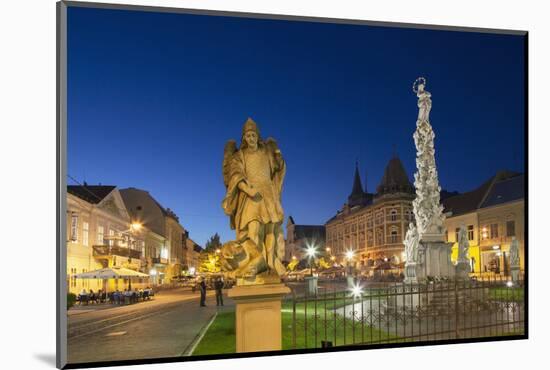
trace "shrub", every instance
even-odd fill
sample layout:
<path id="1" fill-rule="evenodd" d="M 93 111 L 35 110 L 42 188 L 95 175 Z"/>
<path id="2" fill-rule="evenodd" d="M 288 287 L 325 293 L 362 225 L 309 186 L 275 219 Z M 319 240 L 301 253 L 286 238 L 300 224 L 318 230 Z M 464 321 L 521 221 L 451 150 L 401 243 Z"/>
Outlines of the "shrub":
<path id="1" fill-rule="evenodd" d="M 75 304 L 76 300 L 76 295 L 73 293 L 67 293 L 67 310 L 69 309 Z"/>

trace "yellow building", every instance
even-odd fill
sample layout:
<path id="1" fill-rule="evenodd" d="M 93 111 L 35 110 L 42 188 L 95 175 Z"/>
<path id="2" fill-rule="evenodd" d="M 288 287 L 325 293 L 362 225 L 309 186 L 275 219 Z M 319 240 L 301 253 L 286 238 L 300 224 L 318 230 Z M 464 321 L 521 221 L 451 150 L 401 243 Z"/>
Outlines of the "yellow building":
<path id="1" fill-rule="evenodd" d="M 462 223 L 466 226 L 470 243 L 469 255 L 473 272 L 479 274 L 489 274 L 508 275 L 510 267 L 509 262 L 509 250 L 513 236 L 518 240 L 520 248 L 520 269 L 524 269 L 525 228 L 524 199 L 524 175 L 506 171 L 501 171 L 474 190 L 445 199 L 443 203 L 446 213 L 447 241 L 454 242 L 453 247 L 452 261 L 457 261 L 457 245 L 458 231 Z"/>
<path id="2" fill-rule="evenodd" d="M 346 251 L 350 250 L 354 251 L 356 263 L 363 267 L 374 267 L 386 262 L 392 262 L 397 265 L 403 262 L 403 242 L 409 222 L 413 222 L 412 202 L 415 195 L 414 189 L 399 158 L 394 156 L 387 165 L 382 179 L 375 194 L 369 193 L 362 187 L 358 166 L 356 166 L 352 191 L 342 209 L 326 223 L 326 247 L 329 247 L 339 263 L 346 263 L 345 256 Z"/>
<path id="3" fill-rule="evenodd" d="M 137 271 L 141 269 L 144 246 L 144 240 L 141 235 L 130 232 L 132 221 L 126 209 L 119 192 L 115 186 L 89 185 L 85 184 L 81 186 L 67 186 L 67 275 L 68 291 L 77 294 L 83 289 L 96 291 L 100 289 L 121 289 L 125 287 L 126 281 L 111 281 L 109 287 L 101 280 L 91 280 L 77 279 L 72 275 L 108 267 L 119 266 L 129 268 Z"/>

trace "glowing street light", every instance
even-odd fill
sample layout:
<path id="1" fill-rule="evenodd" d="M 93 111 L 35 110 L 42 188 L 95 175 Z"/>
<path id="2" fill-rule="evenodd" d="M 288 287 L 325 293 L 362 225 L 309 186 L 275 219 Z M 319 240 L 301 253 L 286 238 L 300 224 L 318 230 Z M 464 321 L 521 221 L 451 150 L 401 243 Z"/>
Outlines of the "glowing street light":
<path id="1" fill-rule="evenodd" d="M 307 247 L 306 252 L 307 256 L 310 258 L 314 258 L 317 253 L 317 250 L 315 246 L 311 245 Z"/>
<path id="2" fill-rule="evenodd" d="M 309 259 L 310 269 L 310 275 L 313 276 L 312 265 L 312 261 L 315 257 L 317 253 L 317 249 L 315 245 L 308 245 L 306 249 L 306 255 L 307 255 Z"/>
<path id="3" fill-rule="evenodd" d="M 130 226 L 130 230 L 133 232 L 138 232 L 142 229 L 143 225 L 139 222 L 132 222 Z"/>
<path id="4" fill-rule="evenodd" d="M 354 298 L 357 298 L 361 296 L 363 292 L 363 290 L 361 286 L 357 284 L 354 284 L 350 289 L 351 292 Z"/>
<path id="5" fill-rule="evenodd" d="M 345 254 L 347 259 L 349 260 L 347 261 L 351 261 L 353 259 L 354 255 L 354 251 L 352 250 L 347 250 Z"/>

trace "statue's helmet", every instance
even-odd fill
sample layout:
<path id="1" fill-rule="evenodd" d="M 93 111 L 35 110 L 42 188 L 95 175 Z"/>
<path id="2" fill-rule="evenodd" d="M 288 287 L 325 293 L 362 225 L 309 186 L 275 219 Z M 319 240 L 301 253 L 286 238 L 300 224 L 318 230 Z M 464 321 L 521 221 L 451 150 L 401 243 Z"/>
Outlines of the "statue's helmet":
<path id="1" fill-rule="evenodd" d="M 257 136 L 260 137 L 260 133 L 256 123 L 250 118 L 249 117 L 243 126 L 242 133 L 243 137 L 247 131 L 252 131 L 256 132 Z"/>

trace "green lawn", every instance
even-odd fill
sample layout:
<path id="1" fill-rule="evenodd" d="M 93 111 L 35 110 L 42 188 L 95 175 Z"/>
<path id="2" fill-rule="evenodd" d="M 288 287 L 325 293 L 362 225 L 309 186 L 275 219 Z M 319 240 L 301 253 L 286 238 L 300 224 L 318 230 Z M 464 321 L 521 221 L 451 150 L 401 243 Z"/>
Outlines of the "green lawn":
<path id="1" fill-rule="evenodd" d="M 502 301 L 513 302 L 524 302 L 524 291 L 523 287 L 514 287 L 510 288 L 506 287 L 498 287 L 494 288 L 489 288 L 489 298 Z"/>
<path id="2" fill-rule="evenodd" d="M 193 355 L 220 354 L 235 353 L 236 349 L 235 330 L 235 311 L 220 312 L 192 354 Z"/>
<path id="3" fill-rule="evenodd" d="M 282 349 L 320 348 L 322 339 L 330 341 L 336 346 L 355 344 L 363 342 L 386 340 L 398 341 L 398 338 L 381 331 L 369 328 L 366 324 L 363 331 L 361 327 L 361 323 L 348 320 L 344 323 L 341 315 L 335 315 L 331 308 L 343 304 L 343 299 L 328 303 L 325 311 L 324 305 L 317 305 L 317 327 L 315 331 L 315 302 L 308 302 L 307 307 L 304 303 L 296 304 L 296 316 L 298 320 L 296 334 L 296 347 L 293 346 L 292 323 L 292 303 L 286 302 L 282 304 Z M 235 353 L 235 311 L 226 311 L 218 315 L 193 353 L 195 355 Z M 346 299 L 346 303 L 351 303 L 351 299 Z M 305 318 L 307 316 L 307 325 Z"/>

